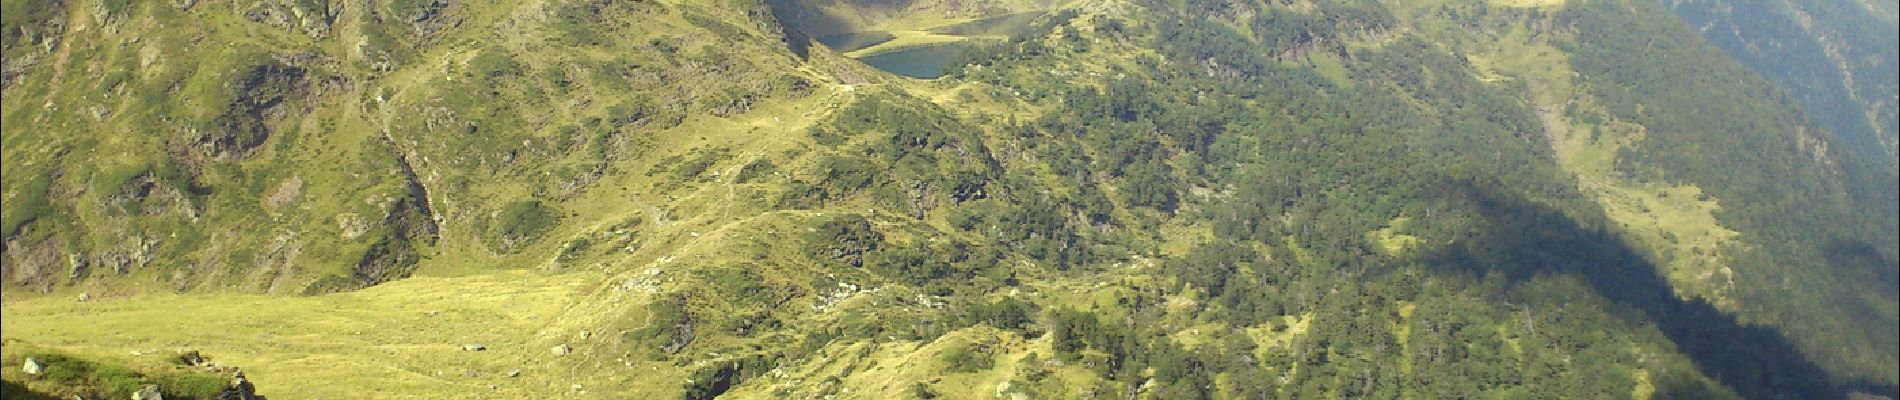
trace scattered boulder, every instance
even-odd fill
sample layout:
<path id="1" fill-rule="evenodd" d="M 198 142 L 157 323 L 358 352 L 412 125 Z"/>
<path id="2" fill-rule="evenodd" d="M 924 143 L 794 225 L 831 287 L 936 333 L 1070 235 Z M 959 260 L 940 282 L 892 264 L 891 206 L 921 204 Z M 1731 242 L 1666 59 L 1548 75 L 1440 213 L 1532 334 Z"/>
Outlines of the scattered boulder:
<path id="1" fill-rule="evenodd" d="M 572 351 L 571 347 L 566 344 L 562 344 L 551 348 L 551 353 L 556 356 L 565 356 L 571 353 Z"/>
<path id="2" fill-rule="evenodd" d="M 479 343 L 471 343 L 465 344 L 461 347 L 466 351 L 482 351 L 486 350 L 486 345 Z"/>
<path id="3" fill-rule="evenodd" d="M 518 377 L 522 374 L 520 370 L 510 370 L 506 375 L 511 378 Z"/>
<path id="4" fill-rule="evenodd" d="M 189 350 L 180 354 L 177 359 L 180 363 L 191 366 L 200 366 L 206 364 L 206 360 L 197 350 Z"/>
<path id="5" fill-rule="evenodd" d="M 149 384 L 144 386 L 139 390 L 130 395 L 132 400 L 162 400 L 163 397 L 158 386 Z"/>
<path id="6" fill-rule="evenodd" d="M 34 359 L 29 357 L 24 360 L 24 364 L 22 369 L 24 373 L 32 375 L 38 375 L 44 373 L 45 366 Z"/>
<path id="7" fill-rule="evenodd" d="M 233 378 L 232 385 L 219 393 L 215 398 L 219 400 L 262 400 L 264 398 L 255 394 L 255 387 L 245 376 L 242 371 L 233 372 Z"/>
<path id="8" fill-rule="evenodd" d="M 83 292 L 78 295 L 78 302 L 85 302 L 91 300 L 90 293 Z"/>

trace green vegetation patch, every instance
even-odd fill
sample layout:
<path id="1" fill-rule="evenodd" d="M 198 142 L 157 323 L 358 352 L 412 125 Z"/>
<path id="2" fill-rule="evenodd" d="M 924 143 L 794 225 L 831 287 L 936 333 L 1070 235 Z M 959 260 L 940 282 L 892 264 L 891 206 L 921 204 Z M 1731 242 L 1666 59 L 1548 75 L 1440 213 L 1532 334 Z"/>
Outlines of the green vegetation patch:
<path id="1" fill-rule="evenodd" d="M 9 398 L 18 395 L 46 398 L 79 396 L 90 398 L 127 398 L 147 385 L 156 385 L 166 398 L 191 399 L 213 399 L 230 386 L 230 376 L 195 370 L 188 366 L 149 366 L 140 370 L 121 364 L 41 349 L 14 349 L 28 346 L 21 343 L 8 343 L 3 364 L 8 367 L 4 375 Z M 39 374 L 26 374 L 21 369 L 29 359 L 42 369 Z"/>
<path id="2" fill-rule="evenodd" d="M 478 230 L 483 233 L 483 241 L 490 249 L 499 253 L 513 253 L 536 241 L 559 225 L 563 217 L 558 210 L 537 200 L 527 200 L 510 203 L 492 212 L 489 216 L 478 223 Z"/>

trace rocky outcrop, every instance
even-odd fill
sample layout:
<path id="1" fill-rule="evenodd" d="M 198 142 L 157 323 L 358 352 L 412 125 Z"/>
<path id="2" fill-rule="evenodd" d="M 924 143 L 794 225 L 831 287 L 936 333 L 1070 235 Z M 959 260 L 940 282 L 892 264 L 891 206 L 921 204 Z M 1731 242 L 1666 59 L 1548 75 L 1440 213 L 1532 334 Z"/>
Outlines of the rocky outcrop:
<path id="1" fill-rule="evenodd" d="M 44 372 L 45 367 L 34 358 L 29 357 L 24 360 L 22 370 L 25 373 L 31 375 L 37 375 Z"/>
<path id="2" fill-rule="evenodd" d="M 384 237 L 366 251 L 354 268 L 353 278 L 360 283 L 360 287 L 372 286 L 393 280 L 408 277 L 413 271 L 414 266 L 420 259 L 419 254 L 410 240 L 397 233 Z"/>
<path id="3" fill-rule="evenodd" d="M 216 400 L 266 400 L 265 396 L 260 396 L 256 394 L 254 385 L 249 381 L 243 372 L 239 371 L 233 373 L 233 381 L 232 385 L 219 393 L 213 398 Z"/>
<path id="4" fill-rule="evenodd" d="M 426 0 L 421 1 L 405 2 L 413 5 L 406 9 L 396 10 L 397 16 L 401 21 L 407 24 L 417 36 L 424 37 L 431 36 L 449 23 L 446 17 L 452 4 L 449 0 Z"/>
<path id="5" fill-rule="evenodd" d="M 208 361 L 197 351 L 193 350 L 181 353 L 177 358 L 177 361 L 185 365 L 196 366 L 200 366 Z"/>
<path id="6" fill-rule="evenodd" d="M 134 236 L 124 238 L 117 243 L 93 253 L 89 262 L 101 271 L 120 275 L 124 275 L 145 267 L 151 263 L 160 241 L 156 239 Z"/>
<path id="7" fill-rule="evenodd" d="M 133 400 L 161 400 L 164 398 L 158 385 L 149 384 L 143 386 L 141 389 L 133 393 L 130 398 Z"/>
<path id="8" fill-rule="evenodd" d="M 66 266 L 70 260 L 62 251 L 66 242 L 65 237 L 57 234 L 40 239 L 17 237 L 9 239 L 5 244 L 4 260 L 0 260 L 0 267 L 3 267 L 10 284 L 31 290 L 47 291 L 63 279 L 61 267 Z"/>
<path id="9" fill-rule="evenodd" d="M 748 356 L 714 362 L 712 366 L 699 369 L 688 378 L 683 398 L 691 400 L 707 400 L 717 398 L 733 388 L 776 368 L 778 355 L 772 354 L 756 353 Z"/>
<path id="10" fill-rule="evenodd" d="M 254 1 L 247 6 L 240 6 L 240 16 L 248 21 L 265 24 L 301 34 L 317 39 L 327 38 L 332 32 L 332 27 L 342 10 L 343 2 L 319 1 L 269 0 Z"/>
<path id="11" fill-rule="evenodd" d="M 389 228 L 389 233 L 384 236 L 365 253 L 355 266 L 354 278 L 364 286 L 371 286 L 392 280 L 409 277 L 420 258 L 417 245 L 433 245 L 437 238 L 438 228 L 429 200 L 429 195 L 404 153 L 385 134 L 384 141 L 395 154 L 398 172 L 403 180 L 404 193 L 387 205 L 383 225 Z"/>
<path id="12" fill-rule="evenodd" d="M 229 83 L 236 96 L 218 118 L 216 131 L 197 135 L 193 140 L 191 151 L 200 158 L 228 159 L 241 158 L 263 143 L 273 133 L 267 122 L 274 117 L 281 117 L 287 102 L 305 96 L 310 88 L 307 69 L 287 64 L 280 60 L 272 60 L 250 68 Z"/>
<path id="13" fill-rule="evenodd" d="M 5 31 L 0 37 L 0 53 L 4 53 L 4 60 L 0 62 L 0 89 L 12 88 L 21 74 L 28 68 L 41 63 L 62 41 L 63 33 L 67 30 L 68 20 L 65 1 L 47 0 L 17 3 L 23 6 L 17 10 L 9 6 Z"/>
<path id="14" fill-rule="evenodd" d="M 672 326 L 672 332 L 668 337 L 668 343 L 662 347 L 661 351 L 668 354 L 678 353 L 682 349 L 691 344 L 695 337 L 694 332 L 694 322 L 690 318 L 686 319 L 682 319 Z"/>

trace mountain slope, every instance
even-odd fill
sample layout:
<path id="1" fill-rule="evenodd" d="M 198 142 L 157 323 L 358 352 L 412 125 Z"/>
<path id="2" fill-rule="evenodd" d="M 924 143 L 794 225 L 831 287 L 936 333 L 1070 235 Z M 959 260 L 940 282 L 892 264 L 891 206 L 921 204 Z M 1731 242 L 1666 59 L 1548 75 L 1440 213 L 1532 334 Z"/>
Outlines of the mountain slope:
<path id="1" fill-rule="evenodd" d="M 1325 0 L 1277 3 L 1205 1 L 790 3 L 668 1 L 7 3 L 5 121 L 5 337 L 114 361 L 133 348 L 200 347 L 250 370 L 261 392 L 357 397 L 579 396 L 612 398 L 1209 397 L 1844 397 L 1853 390 L 1893 395 L 1895 301 L 1892 190 L 1861 174 L 1880 160 L 1830 144 L 1840 139 L 1656 4 L 1632 1 L 1446 3 Z M 939 80 L 906 79 L 866 66 L 812 38 L 873 29 L 927 32 L 984 18 L 1028 19 L 1014 33 L 973 35 Z"/>
<path id="2" fill-rule="evenodd" d="M 1900 39 L 1895 20 L 1900 17 L 1892 3 L 1861 1 L 1799 1 L 1736 3 L 1716 1 L 1671 2 L 1671 9 L 1726 52 L 1790 94 L 1832 132 L 1842 137 L 1836 140 L 1856 151 L 1864 151 L 1893 168 L 1899 124 L 1900 100 L 1893 97 L 1900 68 Z"/>

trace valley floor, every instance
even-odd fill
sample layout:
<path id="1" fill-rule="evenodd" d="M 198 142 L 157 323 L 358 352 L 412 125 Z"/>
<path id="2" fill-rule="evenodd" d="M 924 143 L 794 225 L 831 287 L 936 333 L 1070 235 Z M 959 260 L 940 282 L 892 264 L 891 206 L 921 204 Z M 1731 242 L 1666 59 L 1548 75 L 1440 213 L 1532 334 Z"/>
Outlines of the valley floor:
<path id="1" fill-rule="evenodd" d="M 304 297 L 220 294 L 147 295 L 142 298 L 97 298 L 82 302 L 66 297 L 43 297 L 4 304 L 3 335 L 8 353 L 19 352 L 23 344 L 136 366 L 159 364 L 183 350 L 197 350 L 214 363 L 239 367 L 254 380 L 261 395 L 288 398 L 517 398 L 573 390 L 571 383 L 552 380 L 550 347 L 562 344 L 567 338 L 550 336 L 561 317 L 599 279 L 584 273 L 546 275 L 517 271 L 459 277 L 415 277 L 351 293 Z M 465 344 L 484 344 L 484 351 L 465 351 Z M 19 365 L 6 365 L 7 370 L 18 371 Z"/>

